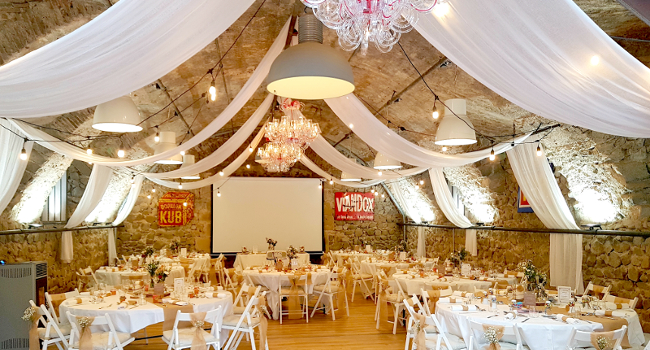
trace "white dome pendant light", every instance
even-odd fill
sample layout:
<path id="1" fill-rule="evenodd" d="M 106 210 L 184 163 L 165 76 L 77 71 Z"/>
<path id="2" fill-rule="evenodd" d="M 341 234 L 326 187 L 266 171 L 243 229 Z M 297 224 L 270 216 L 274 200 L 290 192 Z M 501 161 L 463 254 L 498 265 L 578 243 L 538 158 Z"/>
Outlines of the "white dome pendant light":
<path id="1" fill-rule="evenodd" d="M 159 132 L 159 137 L 160 141 L 154 146 L 154 155 L 160 154 L 176 148 L 176 139 L 175 132 L 163 131 L 165 132 Z M 155 161 L 156 164 L 166 164 L 177 165 L 183 163 L 183 156 L 180 154 L 176 154 L 169 158 Z"/>
<path id="2" fill-rule="evenodd" d="M 391 170 L 398 169 L 402 168 L 402 164 L 395 159 L 391 158 L 380 152 L 376 156 L 374 160 L 373 168 L 380 170 Z"/>
<path id="3" fill-rule="evenodd" d="M 435 143 L 436 145 L 451 146 L 466 145 L 473 144 L 477 142 L 473 124 L 472 124 L 466 114 L 466 99 L 450 99 L 445 102 L 444 116 L 438 127 Z"/>
<path id="4" fill-rule="evenodd" d="M 130 96 L 123 96 L 116 99 L 98 105 L 95 109 L 92 127 L 98 130 L 109 132 L 117 132 L 121 133 L 128 132 L 140 132 L 143 128 L 138 125 L 141 121 L 140 113 Z"/>
<path id="5" fill-rule="evenodd" d="M 267 79 L 267 90 L 276 95 L 296 99 L 314 100 L 339 97 L 353 92 L 355 88 L 352 68 L 344 57 L 330 47 L 323 45 L 323 24 L 312 14 L 306 14 L 299 17 L 299 44 L 288 48 L 279 55 L 271 66 Z"/>
<path id="6" fill-rule="evenodd" d="M 195 156 L 190 154 L 186 154 L 182 156 L 183 158 L 183 163 L 180 168 L 181 169 L 182 169 L 188 166 L 196 164 L 195 163 Z M 200 175 L 199 174 L 195 174 L 193 175 L 189 175 L 181 177 L 181 179 L 194 180 L 201 179 Z"/>

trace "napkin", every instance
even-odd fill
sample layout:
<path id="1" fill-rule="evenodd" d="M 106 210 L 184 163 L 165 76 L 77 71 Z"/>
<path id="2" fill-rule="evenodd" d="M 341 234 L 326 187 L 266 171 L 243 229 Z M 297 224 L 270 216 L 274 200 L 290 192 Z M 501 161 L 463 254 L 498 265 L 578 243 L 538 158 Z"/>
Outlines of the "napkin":
<path id="1" fill-rule="evenodd" d="M 459 297 L 465 297 L 469 298 L 473 297 L 473 293 L 464 292 L 458 291 L 454 291 L 452 295 L 452 296 Z"/>
<path id="2" fill-rule="evenodd" d="M 625 309 L 629 309 L 629 304 L 619 304 L 611 302 L 606 302 L 605 305 L 607 310 Z"/>
<path id="3" fill-rule="evenodd" d="M 164 303 L 171 303 L 174 301 L 170 298 L 163 298 L 162 301 Z"/>
<path id="4" fill-rule="evenodd" d="M 230 293 L 217 293 L 217 297 L 220 298 L 224 298 L 228 297 L 228 294 Z"/>
<path id="5" fill-rule="evenodd" d="M 478 307 L 475 305 L 452 305 L 451 308 L 452 311 L 478 311 Z"/>
<path id="6" fill-rule="evenodd" d="M 184 306 L 189 304 L 188 302 L 180 301 L 176 302 L 175 304 L 180 306 Z"/>
<path id="7" fill-rule="evenodd" d="M 439 301 L 441 303 L 455 303 L 460 304 L 464 301 L 460 298 L 456 298 L 442 297 L 444 298 L 440 298 Z"/>
<path id="8" fill-rule="evenodd" d="M 515 309 L 514 311 L 506 313 L 505 318 L 507 320 L 512 320 L 516 318 L 517 316 L 517 312 Z"/>
<path id="9" fill-rule="evenodd" d="M 596 316 L 607 316 L 620 317 L 624 317 L 628 314 L 624 311 L 610 311 L 600 310 L 596 310 L 595 313 Z"/>
<path id="10" fill-rule="evenodd" d="M 557 314 L 555 318 L 559 321 L 563 321 L 569 324 L 574 324 L 579 322 L 580 321 L 574 318 L 571 318 L 561 314 Z"/>

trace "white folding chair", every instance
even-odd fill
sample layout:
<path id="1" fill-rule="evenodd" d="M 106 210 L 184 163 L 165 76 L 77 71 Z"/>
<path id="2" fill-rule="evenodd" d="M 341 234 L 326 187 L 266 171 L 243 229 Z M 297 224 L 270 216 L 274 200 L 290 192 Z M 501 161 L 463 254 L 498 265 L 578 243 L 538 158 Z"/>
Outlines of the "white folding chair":
<path id="1" fill-rule="evenodd" d="M 374 301 L 375 299 L 371 291 L 373 290 L 369 286 L 369 284 L 372 285 L 373 278 L 372 274 L 362 273 L 360 267 L 360 262 L 357 260 L 352 262 L 351 266 L 352 270 L 353 287 L 351 301 L 353 303 L 357 284 L 358 285 L 363 294 L 364 298 L 370 297 Z M 365 289 L 361 287 L 365 287 Z"/>
<path id="2" fill-rule="evenodd" d="M 83 273 L 86 275 L 90 275 L 94 281 L 96 286 L 97 285 L 99 284 L 97 279 L 91 267 L 87 267 L 86 269 L 83 269 Z"/>
<path id="3" fill-rule="evenodd" d="M 255 306 L 260 302 L 257 296 L 252 296 L 241 316 L 232 315 L 226 316 L 223 319 L 222 329 L 231 330 L 232 332 L 229 337 L 227 342 L 223 349 L 224 350 L 236 349 L 239 345 L 244 334 L 250 336 L 252 350 L 256 350 L 256 347 L 254 339 L 254 329 L 259 326 L 261 321 L 260 318 L 265 316 L 255 312 L 254 311 Z M 265 349 L 268 350 L 268 341 L 265 345 Z M 262 295 L 267 294 L 264 291 Z"/>
<path id="4" fill-rule="evenodd" d="M 92 339 L 93 347 L 108 350 L 116 349 L 121 350 L 127 345 L 134 341 L 136 339 L 130 335 L 132 334 L 117 332 L 115 329 L 113 324 L 107 314 L 103 316 L 97 316 L 95 317 L 91 326 L 104 326 L 108 328 L 108 331 L 96 331 L 92 332 Z M 79 341 L 81 328 L 79 326 L 77 322 L 77 318 L 68 311 L 66 314 L 71 326 L 71 331 L 68 346 L 68 350 L 79 350 Z"/>
<path id="5" fill-rule="evenodd" d="M 55 344 L 59 350 L 68 350 L 68 344 L 67 340 L 70 336 L 71 328 L 70 324 L 59 324 L 48 311 L 44 304 L 37 308 L 42 321 L 46 327 L 38 329 L 39 337 L 42 341 L 42 349 L 47 350 L 48 346 L 52 344 Z M 35 306 L 35 304 L 30 300 L 30 305 Z"/>
<path id="6" fill-rule="evenodd" d="M 633 298 L 635 299 L 620 298 L 610 294 L 607 294 L 601 299 L 607 303 L 617 304 L 621 304 L 621 306 L 629 306 L 630 309 L 634 309 L 636 305 L 638 302 L 638 297 Z M 616 308 L 618 308 L 618 305 L 616 305 Z"/>
<path id="7" fill-rule="evenodd" d="M 309 312 L 308 308 L 309 300 L 309 286 L 306 274 L 299 277 L 296 283 L 296 287 L 295 291 L 292 291 L 291 287 L 284 287 L 280 286 L 279 291 L 279 299 L 280 301 L 279 306 L 280 324 L 284 323 L 283 322 L 283 316 L 289 316 L 290 312 L 289 310 L 284 311 L 282 307 L 282 299 L 285 297 L 291 298 L 292 297 L 297 297 L 301 306 L 300 316 L 305 318 L 307 324 L 309 321 Z M 297 292 L 297 294 L 293 295 L 291 294 Z M 297 314 L 295 311 L 293 314 Z"/>
<path id="8" fill-rule="evenodd" d="M 192 327 L 188 328 L 177 328 L 180 321 L 192 321 L 191 313 L 183 313 L 179 310 L 176 315 L 174 325 L 172 330 L 163 331 L 162 339 L 168 346 L 168 350 L 173 349 L 184 349 L 192 347 L 192 341 L 197 331 L 197 330 Z M 204 338 L 206 342 L 207 350 L 211 346 L 216 350 L 221 350 L 220 339 L 220 334 L 222 325 L 223 317 L 222 307 L 220 306 L 207 312 L 204 321 L 212 324 L 211 331 L 209 332 L 202 330 Z"/>
<path id="9" fill-rule="evenodd" d="M 577 350 L 580 349 L 586 349 L 581 347 L 576 347 L 576 343 L 579 342 L 590 345 L 592 332 L 586 332 L 574 329 L 573 329 L 570 340 L 567 345 L 568 348 Z M 615 342 L 614 346 L 611 348 L 614 350 L 622 350 L 621 343 L 628 327 L 624 325 L 619 329 L 614 331 L 613 338 Z M 594 333 L 601 333 L 599 332 L 593 332 Z M 589 345 L 586 347 L 590 347 Z"/>
<path id="10" fill-rule="evenodd" d="M 504 328 L 502 341 L 498 341 L 502 348 L 511 349 L 513 345 L 516 350 L 530 349 L 523 344 L 520 334 L 516 325 L 505 326 L 495 325 L 495 326 Z M 483 350 L 488 343 L 485 341 L 483 324 L 479 323 L 475 321 L 469 320 L 470 331 L 469 350 Z M 513 343 L 513 338 L 515 342 Z"/>
<path id="11" fill-rule="evenodd" d="M 434 315 L 424 315 L 421 311 L 424 310 L 417 297 L 415 296 L 410 299 L 405 299 L 403 302 L 410 317 L 407 323 L 407 328 L 405 350 L 408 350 L 408 345 L 417 335 L 417 331 L 415 323 L 415 311 L 414 306 L 418 306 L 420 310 L 419 313 L 426 317 L 426 323 L 424 327 L 427 343 L 427 348 L 438 350 L 457 350 L 466 349 L 465 342 L 460 338 L 454 335 L 445 333 L 442 326 L 438 321 Z M 414 340 L 411 344 L 411 349 L 417 348 Z"/>
<path id="12" fill-rule="evenodd" d="M 593 294 L 593 296 L 595 296 L 599 299 L 605 298 L 604 297 L 604 296 L 608 295 L 611 289 L 611 285 L 605 286 L 595 285 L 591 280 L 585 289 L 583 295 L 589 295 Z"/>
<path id="13" fill-rule="evenodd" d="M 403 300 L 407 297 L 399 288 L 399 284 L 397 282 L 398 289 L 396 294 L 391 286 L 386 289 L 380 291 L 380 295 L 378 295 L 378 301 L 380 298 L 382 302 L 389 303 L 393 308 L 393 321 L 387 321 L 393 324 L 393 334 L 396 334 L 397 325 L 400 320 L 400 313 L 404 306 Z M 380 325 L 381 306 L 382 308 L 381 302 L 377 302 L 375 312 L 376 328 L 379 329 Z M 378 283 L 385 284 L 389 283 L 383 277 L 379 277 L 380 279 Z M 387 291 L 387 293 L 383 292 Z"/>
<path id="14" fill-rule="evenodd" d="M 329 305 L 329 312 L 331 312 L 332 320 L 335 320 L 335 313 L 339 309 L 334 307 L 334 297 L 339 295 L 339 288 L 342 288 L 345 301 L 347 316 L 349 316 L 349 312 L 347 294 L 345 291 L 345 283 L 338 277 L 343 275 L 347 272 L 347 268 L 343 268 L 340 273 L 330 271 L 327 275 L 326 284 L 313 286 L 313 294 L 318 295 L 318 298 L 314 306 L 311 316 L 313 318 L 316 311 L 319 310 L 323 310 L 324 314 L 328 312 L 327 305 Z M 327 298 L 328 304 L 322 303 L 323 297 Z M 339 303 L 342 301 L 338 300 L 336 301 Z"/>

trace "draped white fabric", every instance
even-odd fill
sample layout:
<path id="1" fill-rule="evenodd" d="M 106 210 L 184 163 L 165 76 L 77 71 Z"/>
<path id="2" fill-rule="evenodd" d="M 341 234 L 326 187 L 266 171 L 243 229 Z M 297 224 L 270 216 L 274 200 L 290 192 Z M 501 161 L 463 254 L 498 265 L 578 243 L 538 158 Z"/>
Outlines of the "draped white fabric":
<path id="1" fill-rule="evenodd" d="M 375 150 L 404 163 L 427 168 L 434 167 L 455 167 L 473 163 L 490 156 L 491 149 L 452 155 L 432 151 L 414 144 L 403 138 L 386 126 L 371 113 L 356 96 L 350 94 L 342 97 L 325 100 L 334 113 L 347 125 L 352 124 L 354 133 Z M 494 153 L 499 154 L 512 148 L 511 142 L 494 145 Z M 515 139 L 515 143 L 520 143 L 527 139 L 529 135 L 525 135 Z"/>
<path id="2" fill-rule="evenodd" d="M 108 256 L 108 264 L 109 266 L 113 266 L 116 260 L 117 256 L 115 238 L 115 233 L 117 228 L 109 228 L 107 234 Z"/>
<path id="3" fill-rule="evenodd" d="M 471 255 L 472 256 L 477 256 L 477 237 L 476 233 L 477 233 L 475 229 L 466 229 L 465 231 L 466 237 L 465 248 Z"/>
<path id="4" fill-rule="evenodd" d="M 84 221 L 100 202 L 110 182 L 113 175 L 113 171 L 111 168 L 99 165 L 94 165 L 83 195 L 74 212 L 69 219 L 65 227 L 66 228 L 72 228 L 84 222 Z"/>
<path id="5" fill-rule="evenodd" d="M 570 229 L 575 230 L 579 229 L 571 213 L 552 172 L 545 155 L 536 156 L 536 144 L 524 144 L 507 152 L 508 158 L 517 181 L 535 213 L 547 228 L 560 229 Z M 582 235 L 568 234 L 551 234 L 550 255 L 550 281 L 552 285 L 562 285 L 574 287 L 579 291 L 583 291 L 582 270 Z"/>
<path id="6" fill-rule="evenodd" d="M 433 220 L 435 216 L 432 210 L 431 205 L 423 196 L 420 191 L 410 184 L 405 180 L 389 182 L 387 185 L 393 195 L 393 197 L 404 212 L 404 214 L 410 218 L 416 223 L 420 223 L 424 221 L 428 222 Z"/>
<path id="7" fill-rule="evenodd" d="M 429 168 L 429 174 L 434 195 L 438 205 L 450 222 L 459 227 L 464 228 L 471 227 L 472 223 L 467 218 L 464 214 L 460 212 L 453 199 L 443 172 L 441 168 Z"/>
<path id="8" fill-rule="evenodd" d="M 128 216 L 132 210 L 138 198 L 143 184 L 144 176 L 142 175 L 137 175 L 134 179 L 134 183 L 129 192 L 123 204 L 119 209 L 115 219 L 112 223 L 113 226 L 117 226 L 121 224 Z"/>
<path id="9" fill-rule="evenodd" d="M 417 230 L 417 246 L 416 251 L 417 255 L 419 258 L 426 257 L 425 235 L 424 228 L 425 227 L 419 226 L 418 225 Z"/>
<path id="10" fill-rule="evenodd" d="M 0 120 L 0 148 L 0 169 L 3 169 L 0 172 L 0 213 L 2 213 L 13 197 L 20 183 L 26 167 L 29 161 L 21 161 L 19 157 L 23 147 L 24 139 L 14 133 L 21 134 L 19 130 L 14 127 L 6 120 Z M 29 156 L 31 153 L 33 142 L 26 142 L 24 145 L 25 150 Z"/>
<path id="11" fill-rule="evenodd" d="M 73 259 L 73 240 L 71 231 L 65 231 L 61 233 L 60 250 L 60 260 L 65 263 L 70 263 Z"/>
<path id="12" fill-rule="evenodd" d="M 352 161 L 342 154 L 320 135 L 319 137 L 310 144 L 310 147 L 323 159 L 338 169 L 354 176 L 367 179 L 385 180 L 390 179 L 398 179 L 403 177 L 415 175 L 425 171 L 428 169 L 422 167 L 418 167 L 410 169 L 396 170 L 383 170 L 381 176 L 378 175 L 378 170 L 360 165 L 356 162 Z"/>
<path id="13" fill-rule="evenodd" d="M 130 93 L 152 82 L 168 73 L 186 61 L 210 43 L 233 24 L 253 2 L 253 0 L 197 0 L 187 1 L 165 0 L 127 0 L 118 2 L 90 22 L 71 33 L 0 68 L 0 117 L 24 118 L 54 115 L 85 109 Z"/>
<path id="14" fill-rule="evenodd" d="M 345 186 L 353 188 L 363 188 L 372 187 L 385 181 L 383 180 L 374 180 L 359 182 L 348 182 L 342 181 L 334 177 L 321 168 L 312 161 L 304 154 L 301 158 L 300 162 L 313 172 L 321 176 L 325 179 L 334 181 L 334 183 Z"/>
<path id="15" fill-rule="evenodd" d="M 449 2 L 450 13 L 440 17 L 433 14 L 422 14 L 415 27 L 424 38 L 467 73 L 500 95 L 523 108 L 543 117 L 609 134 L 631 137 L 650 137 L 650 70 L 610 38 L 571 0 L 526 1 L 514 0 L 489 1 L 466 0 Z M 599 62 L 591 63 L 594 55 Z"/>

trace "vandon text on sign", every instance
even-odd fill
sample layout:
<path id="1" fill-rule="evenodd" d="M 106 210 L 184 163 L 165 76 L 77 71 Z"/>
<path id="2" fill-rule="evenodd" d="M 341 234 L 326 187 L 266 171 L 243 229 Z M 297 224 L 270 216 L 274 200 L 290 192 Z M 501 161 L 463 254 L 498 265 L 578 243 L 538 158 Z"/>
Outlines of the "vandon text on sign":
<path id="1" fill-rule="evenodd" d="M 335 192 L 335 220 L 356 221 L 373 221 L 374 219 L 375 196 L 371 193 L 341 192 Z"/>
<path id="2" fill-rule="evenodd" d="M 158 223 L 160 227 L 183 226 L 192 220 L 194 213 L 194 194 L 189 192 L 167 192 L 158 200 Z"/>

